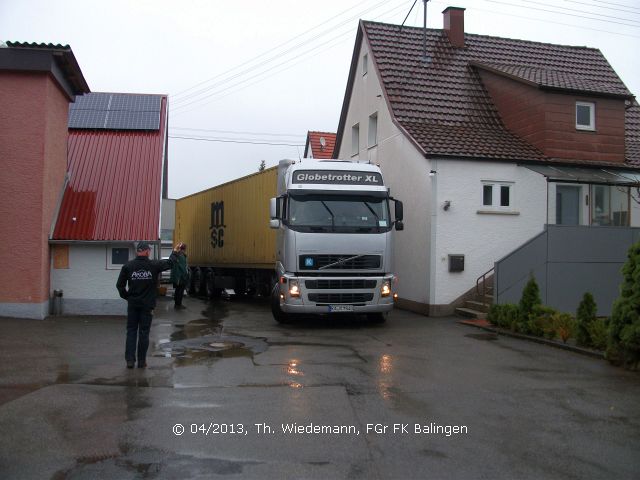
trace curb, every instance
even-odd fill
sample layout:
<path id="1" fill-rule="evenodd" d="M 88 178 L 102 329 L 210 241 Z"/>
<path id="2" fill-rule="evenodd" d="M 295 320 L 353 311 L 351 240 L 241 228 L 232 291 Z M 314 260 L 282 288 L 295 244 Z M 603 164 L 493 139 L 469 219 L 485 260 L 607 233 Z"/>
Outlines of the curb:
<path id="1" fill-rule="evenodd" d="M 564 350 L 604 360 L 604 353 L 597 351 L 576 346 L 562 343 L 547 339 L 518 333 L 507 330 L 485 325 L 478 324 L 471 321 L 462 320 L 457 323 L 477 328 L 500 335 L 519 339 L 526 340 Z"/>

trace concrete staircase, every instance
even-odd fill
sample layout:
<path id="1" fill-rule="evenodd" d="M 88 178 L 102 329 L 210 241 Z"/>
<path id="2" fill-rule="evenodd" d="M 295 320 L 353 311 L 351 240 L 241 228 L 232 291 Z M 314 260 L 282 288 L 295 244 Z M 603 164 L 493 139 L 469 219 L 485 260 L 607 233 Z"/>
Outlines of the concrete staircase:
<path id="1" fill-rule="evenodd" d="M 457 315 L 465 318 L 486 319 L 488 311 L 493 303 L 493 276 L 484 279 L 478 286 L 475 293 L 470 300 L 465 301 L 464 306 L 456 308 L 455 311 Z"/>

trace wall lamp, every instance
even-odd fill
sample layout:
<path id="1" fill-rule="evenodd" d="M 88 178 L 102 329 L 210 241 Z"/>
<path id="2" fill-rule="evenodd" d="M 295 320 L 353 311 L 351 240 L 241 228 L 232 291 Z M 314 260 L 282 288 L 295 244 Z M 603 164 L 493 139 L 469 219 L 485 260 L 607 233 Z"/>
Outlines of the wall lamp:
<path id="1" fill-rule="evenodd" d="M 444 203 L 443 208 L 445 211 L 449 210 L 452 202 L 450 200 L 446 200 Z"/>
<path id="2" fill-rule="evenodd" d="M 430 170 L 429 175 L 431 177 L 435 176 L 437 172 L 434 170 Z"/>

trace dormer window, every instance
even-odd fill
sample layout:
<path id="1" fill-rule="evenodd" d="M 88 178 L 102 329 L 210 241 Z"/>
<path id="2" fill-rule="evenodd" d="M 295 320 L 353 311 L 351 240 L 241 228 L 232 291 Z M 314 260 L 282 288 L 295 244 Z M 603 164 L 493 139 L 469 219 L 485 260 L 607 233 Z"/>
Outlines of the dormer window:
<path id="1" fill-rule="evenodd" d="M 581 130 L 595 131 L 595 104 L 588 102 L 576 102 L 576 129 Z"/>

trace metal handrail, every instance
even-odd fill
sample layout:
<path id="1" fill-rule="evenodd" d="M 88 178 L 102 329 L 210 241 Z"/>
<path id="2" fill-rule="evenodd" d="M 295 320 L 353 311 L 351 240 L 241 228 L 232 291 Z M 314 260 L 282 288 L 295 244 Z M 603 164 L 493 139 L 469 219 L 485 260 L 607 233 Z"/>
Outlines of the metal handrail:
<path id="1" fill-rule="evenodd" d="M 495 267 L 492 267 L 492 268 L 476 279 L 476 292 L 479 296 L 484 297 L 486 294 L 486 282 L 487 276 L 493 273 L 494 273 Z M 482 294 L 480 291 L 480 283 L 482 283 Z"/>

